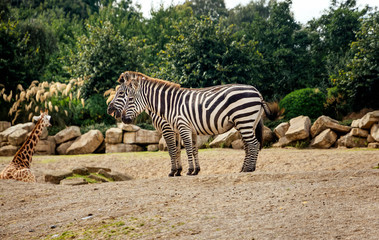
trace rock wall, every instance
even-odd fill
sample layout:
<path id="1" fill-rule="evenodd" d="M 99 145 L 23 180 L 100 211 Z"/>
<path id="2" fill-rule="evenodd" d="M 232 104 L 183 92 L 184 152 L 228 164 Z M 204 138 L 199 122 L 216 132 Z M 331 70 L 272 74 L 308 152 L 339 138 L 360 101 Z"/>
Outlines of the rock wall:
<path id="1" fill-rule="evenodd" d="M 274 143 L 272 147 L 285 147 L 293 144 L 299 141 L 310 141 L 310 148 L 316 148 L 325 149 L 333 147 L 345 147 L 349 148 L 360 147 L 379 148 L 379 110 L 365 114 L 361 119 L 354 120 L 350 126 L 339 125 L 338 121 L 326 116 L 320 116 L 312 125 L 308 116 L 300 116 L 292 119 L 288 122 L 279 124 L 272 132 L 268 127 L 264 127 L 263 138 L 265 143 Z M 53 155 L 102 153 L 103 152 L 110 153 L 119 152 L 167 150 L 167 147 L 161 134 L 156 131 L 141 129 L 138 126 L 119 123 L 116 128 L 111 128 L 106 131 L 105 138 L 99 130 L 92 130 L 82 135 L 78 126 L 71 126 L 59 132 L 54 136 L 48 136 L 48 131 L 44 130 L 39 142 L 36 147 L 35 155 Z M 34 127 L 34 123 L 26 123 L 13 126 L 8 122 L 0 121 L 0 152 L 0 156 L 13 156 L 27 138 Z M 216 136 L 197 136 L 197 142 L 198 148 L 209 147 L 231 147 L 237 149 L 243 149 L 243 142 L 239 133 L 234 128 L 223 134 Z"/>

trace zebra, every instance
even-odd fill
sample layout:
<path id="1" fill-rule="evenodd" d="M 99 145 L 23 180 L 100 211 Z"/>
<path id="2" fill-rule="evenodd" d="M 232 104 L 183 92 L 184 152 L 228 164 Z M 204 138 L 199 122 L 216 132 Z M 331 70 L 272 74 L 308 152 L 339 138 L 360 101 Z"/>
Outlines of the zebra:
<path id="1" fill-rule="evenodd" d="M 196 175 L 200 170 L 200 165 L 193 166 L 193 162 L 194 156 L 192 144 L 192 135 L 214 135 L 223 133 L 234 127 L 240 132 L 244 145 L 245 153 L 245 157 L 241 172 L 250 172 L 255 171 L 258 152 L 261 147 L 261 136 L 255 133 L 256 128 L 262 128 L 261 121 L 261 117 L 264 111 L 268 119 L 275 119 L 278 112 L 270 109 L 256 88 L 250 85 L 234 84 L 222 85 L 213 87 L 207 90 L 194 91 L 186 88 L 182 88 L 177 84 L 163 80 L 152 78 L 138 72 L 127 71 L 120 75 L 118 82 L 126 88 L 127 97 L 126 106 L 121 114 L 121 118 L 124 123 L 131 123 L 136 116 L 145 110 L 155 114 L 166 121 L 176 133 L 177 131 L 183 141 L 187 154 L 189 165 L 187 175 Z"/>
<path id="2" fill-rule="evenodd" d="M 147 114 L 151 116 L 153 125 L 157 131 L 162 133 L 167 145 L 169 154 L 171 161 L 171 171 L 168 176 L 170 177 L 177 176 L 181 176 L 182 167 L 180 158 L 181 150 L 181 144 L 179 134 L 174 132 L 170 126 L 167 121 L 155 114 L 146 110 Z M 126 88 L 124 85 L 121 85 L 116 89 L 116 93 L 112 101 L 109 103 L 107 111 L 108 114 L 113 116 L 117 119 L 121 118 L 121 114 L 125 109 L 127 99 Z M 199 167 L 197 140 L 197 135 L 193 134 L 192 138 L 193 146 L 193 152 L 195 165 Z M 209 90 L 217 91 L 212 87 L 207 88 L 199 89 L 190 89 L 196 91 L 211 91 Z M 262 125 L 260 124 L 256 131 L 256 135 L 262 136 Z M 194 174 L 197 174 L 200 170 L 200 166 L 197 172 L 195 170 Z M 262 137 L 260 137 L 260 142 L 262 145 Z"/>

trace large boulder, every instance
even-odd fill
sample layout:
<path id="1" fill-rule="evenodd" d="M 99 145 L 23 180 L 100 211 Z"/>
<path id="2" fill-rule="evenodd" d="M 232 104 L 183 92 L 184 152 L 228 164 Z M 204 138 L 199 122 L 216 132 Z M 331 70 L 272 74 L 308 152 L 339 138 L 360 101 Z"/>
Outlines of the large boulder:
<path id="1" fill-rule="evenodd" d="M 64 142 L 66 142 L 70 140 L 72 140 L 80 136 L 81 136 L 80 129 L 78 126 L 71 126 L 64 129 L 59 132 L 54 136 L 55 140 L 58 145 Z"/>
<path id="2" fill-rule="evenodd" d="M 37 155 L 55 155 L 55 146 L 56 148 L 55 138 L 52 136 L 50 136 L 46 139 L 48 140 L 41 140 L 37 143 L 35 151 L 36 156 Z"/>
<path id="3" fill-rule="evenodd" d="M 205 148 L 207 143 L 208 143 L 211 137 L 210 135 L 197 135 L 197 145 L 198 149 Z"/>
<path id="4" fill-rule="evenodd" d="M 122 129 L 118 128 L 111 128 L 106 131 L 105 143 L 115 144 L 123 142 L 122 141 L 123 136 L 123 132 Z"/>
<path id="5" fill-rule="evenodd" d="M 349 148 L 362 147 L 366 147 L 368 143 L 366 138 L 362 138 L 353 136 L 350 131 L 350 133 L 347 134 L 339 138 L 337 142 L 338 147 L 345 147 Z"/>
<path id="6" fill-rule="evenodd" d="M 337 134 L 330 129 L 327 129 L 325 130 L 319 134 L 313 139 L 312 140 L 310 144 L 310 147 L 315 148 L 327 149 L 329 148 L 336 142 L 337 138 Z"/>
<path id="7" fill-rule="evenodd" d="M 61 181 L 62 180 L 73 175 L 73 172 L 71 171 L 53 171 L 55 172 L 50 172 L 45 174 L 45 182 L 47 182 L 55 184 L 59 184 Z"/>
<path id="8" fill-rule="evenodd" d="M 129 132 L 135 132 L 140 130 L 140 127 L 137 126 L 132 124 L 125 124 L 121 122 L 122 123 L 117 123 L 117 127 L 122 130 Z"/>
<path id="9" fill-rule="evenodd" d="M 274 129 L 275 136 L 276 135 L 279 139 L 285 136 L 285 134 L 289 128 L 290 126 L 291 125 L 287 122 L 284 122 L 280 124 Z"/>
<path id="10" fill-rule="evenodd" d="M 242 139 L 238 139 L 234 141 L 231 143 L 232 148 L 235 149 L 244 149 L 244 144 Z"/>
<path id="11" fill-rule="evenodd" d="M 370 132 L 371 137 L 376 141 L 379 142 L 379 124 L 375 124 L 373 125 L 372 126 Z"/>
<path id="12" fill-rule="evenodd" d="M 316 136 L 320 133 L 329 128 L 336 132 L 347 134 L 351 129 L 351 127 L 347 126 L 340 125 L 337 120 L 335 120 L 327 116 L 320 116 L 314 123 L 311 128 L 310 132 L 312 137 L 314 138 Z"/>
<path id="13" fill-rule="evenodd" d="M 272 145 L 274 147 L 281 147 L 281 148 L 289 145 L 292 142 L 285 136 L 278 139 L 280 140 Z"/>
<path id="14" fill-rule="evenodd" d="M 114 144 L 106 143 L 106 148 L 105 152 L 108 153 L 125 152 L 126 152 L 126 144 L 122 143 Z"/>
<path id="15" fill-rule="evenodd" d="M 68 148 L 73 144 L 75 140 L 71 140 L 66 142 L 65 142 L 61 144 L 56 148 L 56 152 L 60 155 L 65 155 L 67 151 Z"/>
<path id="16" fill-rule="evenodd" d="M 0 148 L 0 156 L 11 156 L 15 155 L 15 154 L 18 150 L 19 147 L 11 145 L 7 145 Z"/>
<path id="17" fill-rule="evenodd" d="M 136 141 L 136 132 L 125 132 L 123 135 L 123 141 L 121 142 L 128 144 L 134 144 Z"/>
<path id="18" fill-rule="evenodd" d="M 5 130 L 1 132 L 0 133 L 0 142 L 7 142 L 8 140 L 9 135 L 18 130 L 23 129 L 29 132 L 34 128 L 35 124 L 31 122 L 27 122 L 29 123 L 19 124 L 18 124 L 14 126 L 10 127 Z"/>
<path id="19" fill-rule="evenodd" d="M 136 144 L 124 144 L 125 146 L 125 151 L 128 152 L 137 152 L 144 151 L 144 148 Z"/>
<path id="20" fill-rule="evenodd" d="M 136 132 L 135 143 L 136 144 L 157 144 L 159 143 L 160 135 L 157 131 L 148 130 L 142 129 L 140 129 L 140 130 Z"/>
<path id="21" fill-rule="evenodd" d="M 308 138 L 310 134 L 310 130 L 311 122 L 309 117 L 305 116 L 299 116 L 290 120 L 290 126 L 285 135 L 288 140 L 292 142 L 293 141 L 301 140 L 306 139 Z"/>
<path id="22" fill-rule="evenodd" d="M 356 137 L 367 138 L 367 137 L 369 134 L 370 133 L 366 130 L 358 128 L 352 128 L 351 131 L 351 135 Z"/>
<path id="23" fill-rule="evenodd" d="M 359 128 L 368 129 L 370 129 L 372 125 L 379 122 L 379 110 L 371 112 L 370 112 L 363 116 L 360 121 L 359 124 Z"/>
<path id="24" fill-rule="evenodd" d="M 232 128 L 232 129 L 222 134 L 216 136 L 216 138 L 210 143 L 210 147 L 214 148 L 225 147 L 230 147 L 232 142 L 240 138 L 241 138 L 241 136 L 239 132 L 234 128 Z"/>
<path id="25" fill-rule="evenodd" d="M 0 121 L 0 132 L 1 132 L 11 127 L 11 123 L 6 121 Z"/>
<path id="26" fill-rule="evenodd" d="M 28 134 L 28 130 L 20 128 L 18 129 L 17 129 L 10 134 L 8 136 L 8 140 L 10 144 L 15 146 L 19 146 L 23 144 L 27 138 Z"/>
<path id="27" fill-rule="evenodd" d="M 90 131 L 82 135 L 74 141 L 74 142 L 67 150 L 67 154 L 71 155 L 76 154 L 87 154 L 92 153 L 100 146 L 104 139 L 103 135 L 102 134 L 99 130 L 90 130 Z"/>

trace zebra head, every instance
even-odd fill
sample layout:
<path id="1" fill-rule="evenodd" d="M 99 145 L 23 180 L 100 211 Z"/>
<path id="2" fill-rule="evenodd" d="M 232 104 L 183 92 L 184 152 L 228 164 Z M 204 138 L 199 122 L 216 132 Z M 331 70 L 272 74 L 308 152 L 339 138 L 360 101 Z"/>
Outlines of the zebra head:
<path id="1" fill-rule="evenodd" d="M 127 105 L 128 97 L 127 99 L 128 94 L 127 93 L 127 87 L 121 84 L 116 89 L 116 93 L 112 101 L 109 103 L 107 111 L 108 114 L 115 117 L 116 119 L 120 119 L 121 116 L 123 111 L 125 111 L 125 109 Z"/>
<path id="2" fill-rule="evenodd" d="M 121 112 L 121 119 L 124 123 L 129 124 L 143 111 L 145 110 L 147 104 L 144 97 L 142 97 L 140 85 L 141 85 L 141 81 L 145 79 L 145 77 L 138 73 L 132 72 L 125 72 L 121 74 L 119 80 L 120 85 L 126 89 L 126 94 L 124 97 L 124 106 Z"/>

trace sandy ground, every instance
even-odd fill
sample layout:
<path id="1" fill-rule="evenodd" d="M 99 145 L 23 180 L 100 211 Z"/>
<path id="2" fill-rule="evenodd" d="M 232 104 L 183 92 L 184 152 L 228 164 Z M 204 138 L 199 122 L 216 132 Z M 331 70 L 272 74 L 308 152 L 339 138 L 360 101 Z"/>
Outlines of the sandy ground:
<path id="1" fill-rule="evenodd" d="M 167 152 L 121 153 L 115 154 L 68 156 L 34 156 L 32 167 L 39 183 L 33 184 L 4 180 L 0 181 L 0 239 L 261 239 L 379 239 L 379 170 L 375 168 L 379 163 L 379 151 L 363 149 L 302 150 L 294 149 L 263 149 L 260 153 L 256 172 L 252 173 L 238 173 L 242 165 L 244 152 L 240 150 L 224 149 L 200 150 L 200 162 L 202 169 L 198 176 L 166 177 L 171 169 Z M 67 170 L 82 166 L 107 167 L 134 177 L 132 181 L 74 186 L 66 186 L 43 183 L 43 174 L 52 170 Z M 0 156 L 0 165 L 1 169 L 13 158 Z M 182 152 L 184 165 L 186 170 L 184 152 Z"/>

